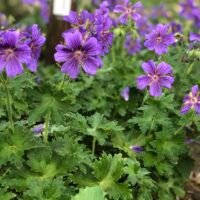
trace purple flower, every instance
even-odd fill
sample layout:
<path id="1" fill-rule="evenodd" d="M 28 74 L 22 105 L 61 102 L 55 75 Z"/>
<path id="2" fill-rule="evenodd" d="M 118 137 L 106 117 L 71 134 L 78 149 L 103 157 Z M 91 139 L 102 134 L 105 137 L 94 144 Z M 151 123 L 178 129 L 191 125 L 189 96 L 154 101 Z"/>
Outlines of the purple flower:
<path id="1" fill-rule="evenodd" d="M 136 38 L 135 40 L 131 35 L 128 34 L 126 37 L 125 41 L 124 46 L 127 50 L 130 55 L 133 55 L 140 51 L 142 47 L 140 40 Z"/>
<path id="2" fill-rule="evenodd" d="M 37 69 L 38 64 L 38 60 L 40 56 L 41 52 L 41 48 L 45 42 L 46 41 L 45 37 L 41 34 L 40 29 L 39 30 L 38 25 L 34 24 L 28 29 L 26 35 L 27 33 L 27 38 L 26 42 L 29 47 L 30 47 L 31 51 L 31 58 L 28 63 L 27 66 L 32 72 L 35 72 Z"/>
<path id="3" fill-rule="evenodd" d="M 74 33 L 65 33 L 64 35 L 64 39 L 66 44 L 62 45 L 61 44 L 56 46 L 56 51 L 57 51 L 54 56 L 56 61 L 63 64 L 61 68 L 62 72 L 67 74 L 73 79 L 77 78 L 80 72 L 80 67 L 82 66 L 84 71 L 88 74 L 91 75 L 95 75 L 97 71 L 97 69 L 101 66 L 102 62 L 99 55 L 100 55 L 100 50 L 101 48 L 96 38 L 92 37 L 86 40 L 83 40 L 83 36 L 82 35 L 79 31 L 75 31 Z"/>
<path id="4" fill-rule="evenodd" d="M 138 77 L 137 78 L 137 88 L 141 90 L 146 89 L 144 88 L 149 87 L 150 89 L 150 95 L 156 97 L 161 96 L 162 92 L 162 87 L 167 88 L 171 88 L 174 81 L 174 79 L 172 73 L 172 69 L 170 65 L 164 62 L 159 63 L 157 66 L 155 65 L 154 61 L 150 60 L 148 62 L 144 62 L 142 65 L 142 68 L 146 75 L 142 75 Z"/>
<path id="5" fill-rule="evenodd" d="M 36 126 L 32 128 L 32 130 L 35 134 L 35 136 L 38 136 L 36 137 L 41 136 L 42 133 L 44 129 L 44 124 L 40 124 L 36 125 Z"/>
<path id="6" fill-rule="evenodd" d="M 168 18 L 169 16 L 165 8 L 166 8 L 166 6 L 162 4 L 161 4 L 157 6 L 154 6 L 152 12 L 151 17 L 154 19 L 156 19 L 161 17 Z"/>
<path id="7" fill-rule="evenodd" d="M 129 99 L 130 88 L 128 87 L 124 87 L 126 88 L 123 88 L 120 94 L 122 98 L 126 101 L 130 100 Z"/>
<path id="8" fill-rule="evenodd" d="M 30 49 L 27 44 L 23 44 L 20 40 L 19 32 L 15 31 L 5 31 L 2 37 L 2 40 L 0 44 L 0 70 L 1 72 L 5 69 L 8 77 L 14 77 L 19 74 L 23 73 L 23 64 L 28 62 L 29 59 L 30 61 Z"/>
<path id="9" fill-rule="evenodd" d="M 89 28 L 89 26 L 93 25 L 94 19 L 94 15 L 90 13 L 86 10 L 84 10 L 79 13 L 81 14 L 78 14 L 78 13 L 74 11 L 70 11 L 69 15 L 65 16 L 64 19 L 66 21 L 71 24 L 73 28 L 82 32 L 83 30 L 83 32 Z"/>
<path id="10" fill-rule="evenodd" d="M 200 42 L 200 34 L 194 33 L 191 32 L 190 35 L 190 39 L 189 37 L 190 41 L 195 41 Z"/>
<path id="11" fill-rule="evenodd" d="M 182 29 L 182 25 L 178 23 L 174 22 L 171 22 L 170 24 L 172 33 L 175 33 L 173 34 L 178 33 L 182 33 L 183 32 Z"/>
<path id="12" fill-rule="evenodd" d="M 188 19 L 194 19 L 194 12 L 197 7 L 194 5 L 194 0 L 185 0 L 185 2 L 181 2 L 180 4 L 181 8 L 180 15 L 185 18 Z"/>
<path id="13" fill-rule="evenodd" d="M 136 153 L 140 153 L 144 151 L 144 150 L 141 146 L 135 145 L 133 145 L 129 147 L 132 151 Z"/>
<path id="14" fill-rule="evenodd" d="M 158 24 L 154 30 L 146 36 L 146 40 L 144 44 L 149 50 L 154 50 L 156 54 L 160 55 L 167 52 L 168 50 L 168 46 L 174 43 L 175 43 L 175 38 L 173 34 L 169 32 L 169 25 L 166 25 Z"/>
<path id="15" fill-rule="evenodd" d="M 50 12 L 50 8 L 48 2 L 48 0 L 22 0 L 22 3 L 25 4 L 30 5 L 34 5 L 40 7 L 40 15 L 44 21 L 45 22 L 47 23 L 49 20 Z"/>
<path id="16" fill-rule="evenodd" d="M 136 21 L 136 26 L 138 29 L 138 31 L 140 35 L 144 36 L 149 33 L 152 29 L 153 25 L 150 23 L 146 17 L 144 17 L 140 18 L 140 19 Z"/>
<path id="17" fill-rule="evenodd" d="M 101 49 L 101 55 L 103 55 L 109 52 L 109 48 L 112 44 L 113 38 L 113 34 L 110 30 L 112 26 L 112 21 L 107 15 L 107 17 L 99 15 L 100 16 L 96 16 L 96 26 L 94 27 L 94 31 L 93 36 L 97 38 L 99 45 L 100 43 Z"/>
<path id="18" fill-rule="evenodd" d="M 4 27 L 8 25 L 8 23 L 6 15 L 2 13 L 0 13 L 0 27 Z"/>
<path id="19" fill-rule="evenodd" d="M 181 114 L 185 114 L 188 113 L 190 109 L 195 111 L 198 114 L 200 114 L 200 94 L 199 90 L 198 85 L 194 85 L 196 86 L 193 86 L 190 93 L 184 97 L 183 101 L 183 105 L 180 112 Z"/>
<path id="20" fill-rule="evenodd" d="M 125 24 L 127 23 L 129 18 L 130 18 L 135 21 L 139 20 L 141 17 L 140 11 L 143 7 L 142 3 L 140 2 L 138 2 L 133 5 L 128 1 L 130 0 L 125 0 L 122 2 L 124 3 L 120 5 L 116 5 L 114 9 L 114 12 L 117 13 L 121 13 L 120 18 L 119 16 L 119 21 L 121 24 Z"/>

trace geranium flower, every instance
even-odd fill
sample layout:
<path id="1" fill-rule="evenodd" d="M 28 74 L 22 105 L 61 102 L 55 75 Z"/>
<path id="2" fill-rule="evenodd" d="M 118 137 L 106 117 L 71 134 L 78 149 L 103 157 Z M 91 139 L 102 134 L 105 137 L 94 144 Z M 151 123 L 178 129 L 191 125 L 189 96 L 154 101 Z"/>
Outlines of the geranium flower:
<path id="1" fill-rule="evenodd" d="M 183 101 L 183 105 L 180 112 L 181 114 L 185 114 L 189 112 L 189 110 L 194 110 L 196 113 L 200 114 L 200 94 L 199 90 L 198 85 L 194 85 L 196 86 L 193 86 L 190 93 L 184 97 Z"/>
<path id="2" fill-rule="evenodd" d="M 166 25 L 158 24 L 154 30 L 146 36 L 146 40 L 144 44 L 149 50 L 154 50 L 156 54 L 160 55 L 164 53 L 167 53 L 168 49 L 168 46 L 174 43 L 175 43 L 175 38 L 172 32 L 171 34 L 170 31 L 169 25 Z"/>
<path id="3" fill-rule="evenodd" d="M 128 34 L 126 37 L 124 45 L 125 49 L 127 49 L 128 53 L 131 55 L 133 55 L 140 51 L 142 47 L 140 40 L 137 38 L 134 39 L 131 35 Z"/>
<path id="4" fill-rule="evenodd" d="M 129 99 L 130 87 L 127 87 L 123 88 L 120 94 L 122 98 L 126 101 L 130 100 Z"/>
<path id="5" fill-rule="evenodd" d="M 148 87 L 150 88 L 150 95 L 156 97 L 161 96 L 162 92 L 162 87 L 167 88 L 171 88 L 174 81 L 174 79 L 172 75 L 172 69 L 170 65 L 164 62 L 159 63 L 157 66 L 155 65 L 154 61 L 150 60 L 148 62 L 144 62 L 142 65 L 142 68 L 146 74 L 147 75 L 142 75 L 138 77 L 137 78 L 137 88 L 141 90 L 142 90 Z"/>
<path id="6" fill-rule="evenodd" d="M 30 55 L 31 51 L 28 45 L 21 42 L 20 40 L 20 36 L 19 32 L 15 31 L 5 31 L 2 35 L 2 36 L 0 44 L 0 72 L 2 72 L 5 68 L 7 76 L 12 77 L 14 77 L 19 74 L 23 73 L 23 64 L 28 62 L 30 59 Z"/>
<path id="7" fill-rule="evenodd" d="M 135 21 L 139 20 L 141 17 L 140 11 L 143 7 L 143 6 L 141 2 L 138 2 L 133 5 L 133 4 L 128 1 L 130 0 L 124 0 L 123 3 L 124 4 L 117 5 L 115 6 L 114 11 L 116 13 L 121 13 L 120 18 L 119 16 L 119 21 L 121 24 L 125 24 L 127 23 L 129 18 L 130 18 Z"/>
<path id="8" fill-rule="evenodd" d="M 101 48 L 96 38 L 92 37 L 91 37 L 85 41 L 82 35 L 79 31 L 75 31 L 74 33 L 70 33 L 70 32 L 64 34 L 64 39 L 66 44 L 61 44 L 56 46 L 55 60 L 60 63 L 63 63 L 61 69 L 62 72 L 67 74 L 73 79 L 77 78 L 80 72 L 80 67 L 82 67 L 85 72 L 86 73 L 90 75 L 95 75 L 97 71 L 100 66 L 101 66 L 102 62 L 100 58 L 100 52 Z"/>

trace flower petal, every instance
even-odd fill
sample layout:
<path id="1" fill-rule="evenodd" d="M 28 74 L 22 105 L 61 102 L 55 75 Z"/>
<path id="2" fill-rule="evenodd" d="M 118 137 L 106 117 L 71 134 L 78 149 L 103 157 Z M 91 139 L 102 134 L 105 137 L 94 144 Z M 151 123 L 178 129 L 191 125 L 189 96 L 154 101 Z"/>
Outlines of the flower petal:
<path id="1" fill-rule="evenodd" d="M 200 103 L 196 103 L 194 106 L 194 110 L 199 114 L 200 114 Z"/>
<path id="2" fill-rule="evenodd" d="M 67 45 L 70 49 L 75 49 L 79 48 L 82 44 L 82 34 L 78 31 L 73 32 L 75 33 L 66 32 L 68 33 L 63 34 L 65 41 Z"/>
<path id="3" fill-rule="evenodd" d="M 10 59 L 10 60 L 6 62 L 6 67 L 5 65 L 7 76 L 10 77 L 14 77 L 19 74 L 23 73 L 23 67 L 21 63 L 19 63 L 19 61 L 15 58 L 14 58 Z"/>
<path id="4" fill-rule="evenodd" d="M 57 51 L 54 55 L 54 57 L 55 61 L 60 62 L 64 62 L 71 58 L 73 55 L 71 51 L 67 48 L 65 47 L 67 46 L 61 45 L 57 45 L 56 47 L 56 51 Z"/>
<path id="5" fill-rule="evenodd" d="M 156 70 L 156 66 L 153 60 L 150 60 L 147 62 L 142 63 L 142 69 L 143 69 L 145 73 L 153 75 L 154 73 L 155 75 Z"/>
<path id="6" fill-rule="evenodd" d="M 126 24 L 128 20 L 128 14 L 122 14 L 119 18 L 119 22 L 122 24 Z"/>
<path id="7" fill-rule="evenodd" d="M 120 5 L 116 5 L 114 9 L 114 12 L 117 13 L 122 13 L 126 11 L 124 10 L 126 10 L 124 6 Z"/>
<path id="8" fill-rule="evenodd" d="M 194 85 L 191 90 L 193 96 L 197 96 L 197 95 L 199 91 L 198 85 Z"/>
<path id="9" fill-rule="evenodd" d="M 97 59 L 94 57 L 88 57 L 87 60 L 84 61 L 83 65 L 83 69 L 87 74 L 92 75 L 96 74 L 97 70 L 99 67 L 100 66 L 99 59 Z"/>
<path id="10" fill-rule="evenodd" d="M 168 64 L 164 62 L 162 62 L 158 64 L 157 67 L 157 73 L 160 75 L 171 74 L 172 73 L 172 69 L 171 65 Z"/>
<path id="11" fill-rule="evenodd" d="M 160 77 L 159 81 L 160 85 L 167 88 L 171 88 L 174 81 L 174 78 L 170 76 L 163 76 L 165 77 Z"/>
<path id="12" fill-rule="evenodd" d="M 90 56 L 96 55 L 100 53 L 100 46 L 99 46 L 96 38 L 92 37 L 87 41 L 86 42 L 83 47 L 83 48 L 87 54 L 88 55 L 92 55 Z"/>
<path id="13" fill-rule="evenodd" d="M 71 77 L 70 78 L 74 79 L 78 77 L 76 76 L 78 76 L 80 72 L 78 64 L 78 61 L 76 59 L 72 58 L 68 60 L 66 61 L 68 62 L 66 62 L 62 65 L 61 70 L 62 72 L 67 74 Z"/>
<path id="14" fill-rule="evenodd" d="M 156 97 L 161 96 L 162 91 L 160 86 L 158 82 L 155 81 L 151 83 L 150 88 L 150 94 L 151 96 L 155 96 Z"/>
<path id="15" fill-rule="evenodd" d="M 138 77 L 137 76 L 136 82 L 137 80 L 137 88 L 141 90 L 145 89 L 150 83 L 151 82 L 151 78 L 147 76 L 143 75 L 142 75 Z"/>
<path id="16" fill-rule="evenodd" d="M 184 115 L 184 114 L 188 113 L 192 106 L 192 104 L 184 104 L 181 109 L 180 112 L 180 114 Z"/>

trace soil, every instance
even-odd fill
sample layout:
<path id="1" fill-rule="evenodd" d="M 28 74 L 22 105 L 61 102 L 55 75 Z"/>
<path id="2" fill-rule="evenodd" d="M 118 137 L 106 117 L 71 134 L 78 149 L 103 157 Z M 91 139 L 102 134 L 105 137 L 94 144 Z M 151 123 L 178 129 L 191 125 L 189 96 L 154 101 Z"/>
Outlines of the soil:
<path id="1" fill-rule="evenodd" d="M 182 200 L 200 200 L 200 142 L 193 142 L 190 144 L 189 145 L 191 156 L 194 160 L 194 167 L 191 173 L 190 174 L 189 178 L 186 184 L 186 194 L 185 198 L 181 199 Z"/>

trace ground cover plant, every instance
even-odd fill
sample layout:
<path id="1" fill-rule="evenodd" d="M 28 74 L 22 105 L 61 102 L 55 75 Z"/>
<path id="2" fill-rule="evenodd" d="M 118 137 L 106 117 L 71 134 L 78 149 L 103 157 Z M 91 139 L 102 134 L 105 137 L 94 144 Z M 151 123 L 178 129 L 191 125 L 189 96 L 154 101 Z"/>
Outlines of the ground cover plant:
<path id="1" fill-rule="evenodd" d="M 10 13 L 12 6 L 8 10 L 5 4 L 0 6 L 6 12 L 0 14 L 0 24 L 2 28 L 0 32 L 0 135 L 0 199 L 5 200 L 104 200 L 173 200 L 184 197 L 184 185 L 193 163 L 188 154 L 187 144 L 198 140 L 200 128 L 200 91 L 199 87 L 200 47 L 200 6 L 198 1 L 188 0 L 163 4 L 146 3 L 128 0 L 102 1 L 94 0 L 83 9 L 72 11 L 64 17 L 65 22 L 70 23 L 71 28 L 62 33 L 62 40 L 55 46 L 54 65 L 47 65 L 44 60 L 46 37 L 46 25 L 49 21 L 50 2 L 43 0 L 23 0 L 16 3 L 31 14 L 24 16 L 20 13 Z"/>

